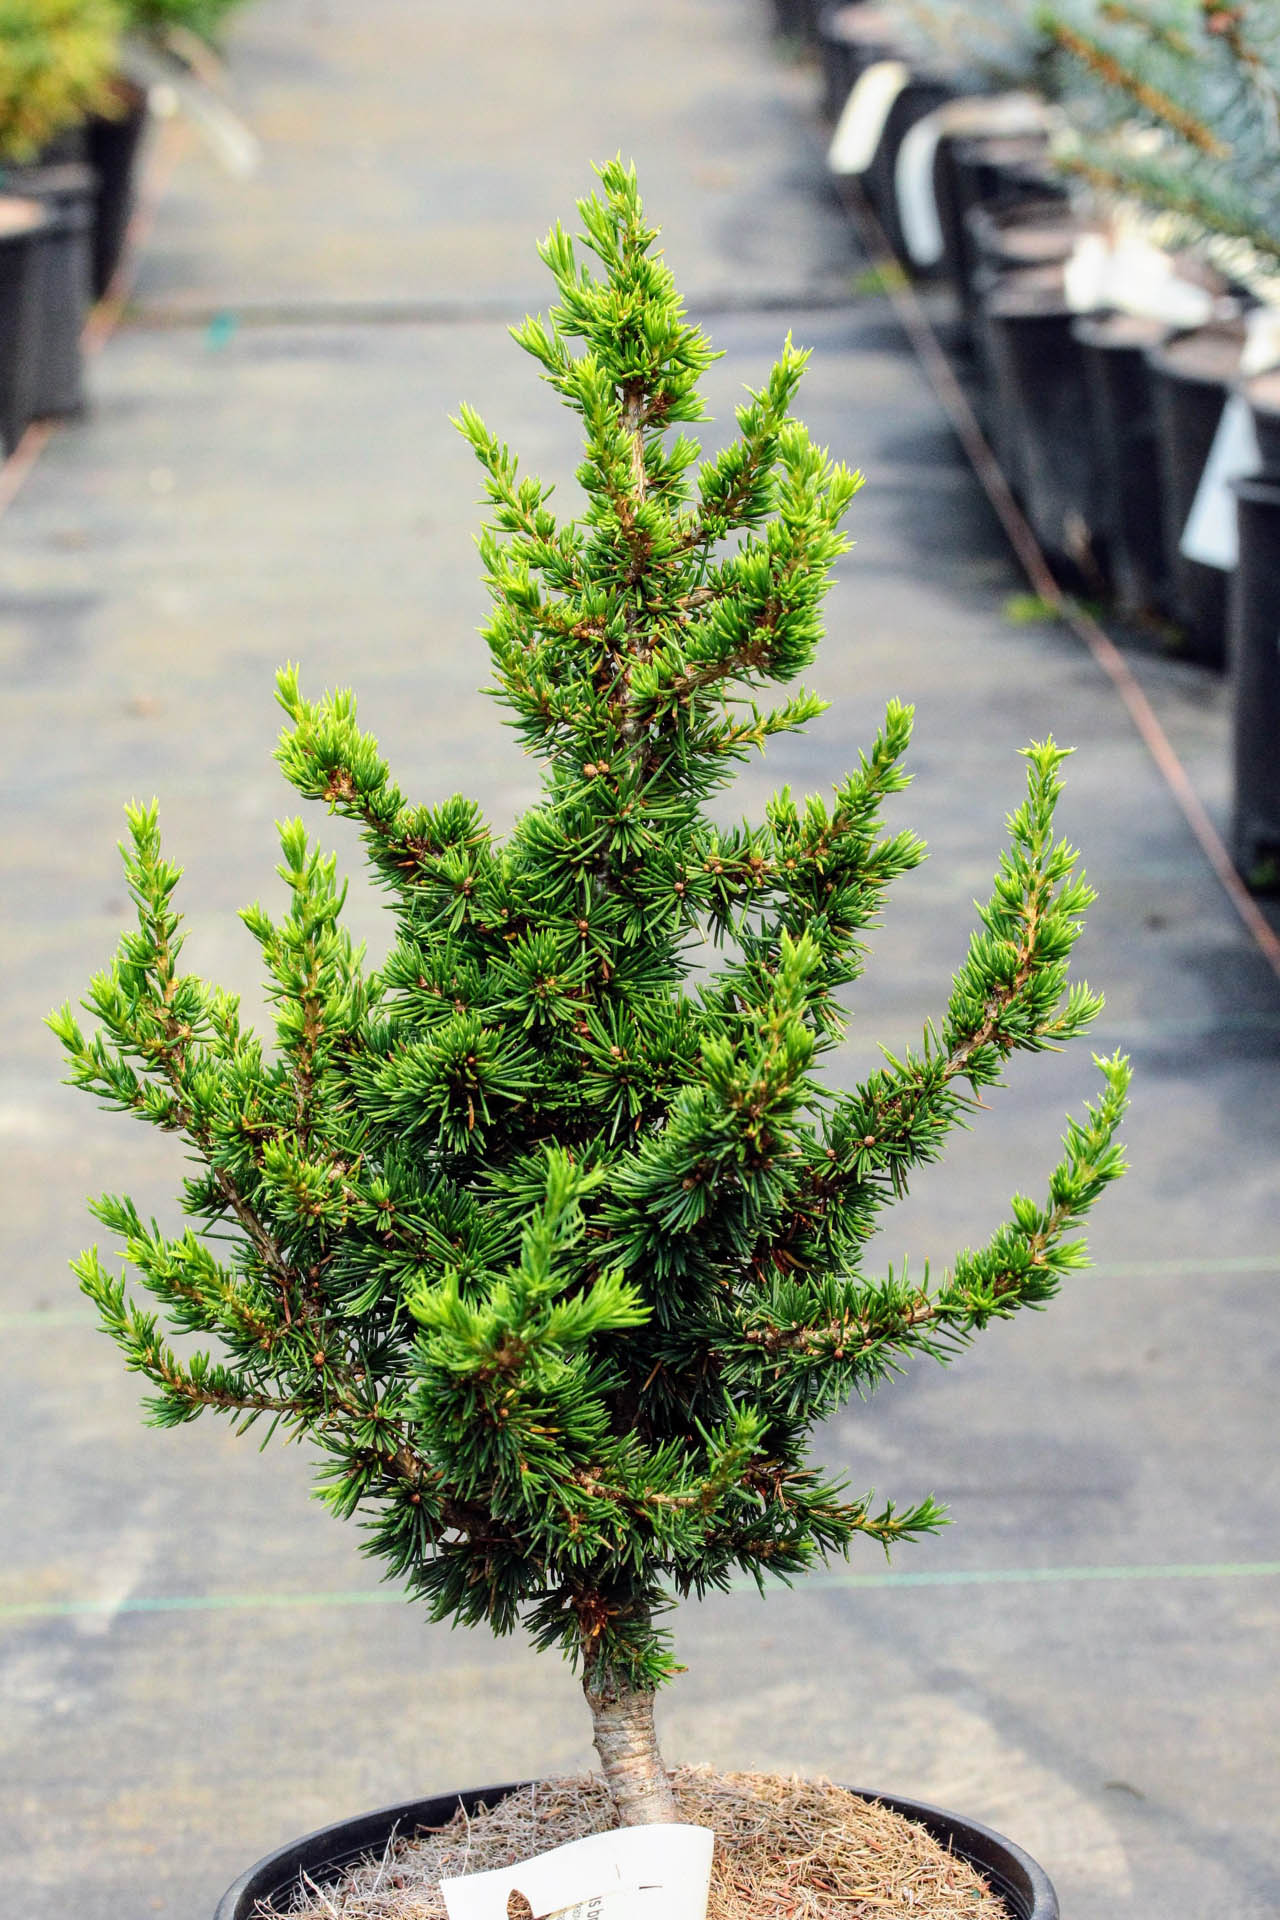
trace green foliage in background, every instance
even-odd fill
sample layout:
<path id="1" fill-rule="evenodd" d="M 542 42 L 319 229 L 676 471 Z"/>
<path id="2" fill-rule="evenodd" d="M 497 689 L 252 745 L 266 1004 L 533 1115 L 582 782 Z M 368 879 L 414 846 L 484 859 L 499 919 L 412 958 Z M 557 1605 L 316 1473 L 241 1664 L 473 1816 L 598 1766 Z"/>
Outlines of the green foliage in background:
<path id="1" fill-rule="evenodd" d="M 113 112 L 115 99 L 110 84 L 117 67 L 123 12 L 117 0 L 0 0 L 0 163 L 18 164 L 32 161 L 53 138 L 94 112 Z"/>
<path id="2" fill-rule="evenodd" d="M 130 28 L 151 38 L 163 39 L 175 29 L 186 31 L 211 44 L 217 44 L 227 18 L 243 0 L 124 0 Z"/>
<path id="3" fill-rule="evenodd" d="M 888 9 L 901 28 L 908 49 L 931 67 L 940 66 L 954 76 L 960 85 L 984 90 L 1003 87 L 1045 87 L 1048 77 L 1045 67 L 1050 43 L 1038 21 L 1036 0 L 888 0 Z"/>
<path id="4" fill-rule="evenodd" d="M 76 1270 L 163 1427 L 212 1411 L 314 1444 L 328 1508 L 363 1521 L 366 1549 L 436 1617 L 530 1633 L 625 1686 L 650 1691 L 675 1668 L 660 1616 L 674 1597 L 805 1568 L 864 1539 L 888 1547 L 940 1523 L 931 1498 L 901 1507 L 836 1483 L 808 1457 L 814 1424 L 922 1355 L 945 1361 L 991 1321 L 1045 1305 L 1085 1257 L 1078 1226 L 1123 1163 L 1114 1136 L 1125 1103 L 1126 1063 L 1101 1060 L 1101 1098 L 1068 1132 L 1040 1198 L 1015 1197 L 1004 1225 L 940 1276 L 868 1261 L 867 1240 L 1018 1054 L 1056 1047 L 1086 1029 L 1101 1003 L 1067 973 L 1089 891 L 1053 825 L 1063 751 L 1034 744 L 992 891 L 938 1022 L 849 1093 L 820 1080 L 890 883 L 924 857 L 918 840 L 881 822 L 904 785 L 911 713 L 900 704 L 830 797 L 775 794 L 760 821 L 724 828 L 705 809 L 745 757 L 823 710 L 809 691 L 762 699 L 810 666 L 857 476 L 814 445 L 791 411 L 807 358 L 788 341 L 766 383 L 737 409 L 737 438 L 706 462 L 685 428 L 705 417 L 698 387 L 715 354 L 683 309 L 628 170 L 612 162 L 579 208 L 589 262 L 558 225 L 542 247 L 557 303 L 514 333 L 583 430 L 580 517 L 557 519 L 549 492 L 468 407 L 458 421 L 481 466 L 491 519 L 480 548 L 493 606 L 486 632 L 498 697 L 542 773 L 541 797 L 503 839 L 462 795 L 424 806 L 405 799 L 345 691 L 308 700 L 293 668 L 280 674 L 282 771 L 298 792 L 354 824 L 396 924 L 390 958 L 372 973 L 344 930 L 337 864 L 291 819 L 280 830 L 286 911 L 246 910 L 275 1010 L 274 1045 L 245 1028 L 235 998 L 182 970 L 177 868 L 162 854 L 154 806 L 132 807 L 124 859 L 138 923 L 89 992 L 90 1030 L 66 1007 L 52 1018 L 76 1086 L 180 1139 L 196 1167 L 182 1190 L 188 1230 L 171 1234 L 113 1194 L 93 1209 L 152 1299 L 144 1305 L 94 1249 Z"/>

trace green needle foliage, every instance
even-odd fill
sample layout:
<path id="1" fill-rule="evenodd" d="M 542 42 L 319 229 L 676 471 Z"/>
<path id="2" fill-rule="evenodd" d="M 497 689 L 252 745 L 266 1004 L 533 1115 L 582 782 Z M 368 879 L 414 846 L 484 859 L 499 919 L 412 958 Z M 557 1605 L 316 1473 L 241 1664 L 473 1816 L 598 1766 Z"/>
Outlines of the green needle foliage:
<path id="1" fill-rule="evenodd" d="M 438 1618 L 528 1630 L 619 1688 L 650 1692 L 677 1669 L 658 1618 L 674 1597 L 724 1587 L 736 1574 L 792 1576 L 863 1538 L 888 1546 L 933 1530 L 943 1517 L 931 1498 L 902 1507 L 848 1490 L 810 1463 L 813 1425 L 920 1354 L 946 1359 L 990 1321 L 1044 1305 L 1085 1257 L 1078 1225 L 1123 1163 L 1113 1137 L 1125 1103 L 1126 1063 L 1102 1060 L 1102 1097 L 1069 1132 L 1043 1199 L 1014 1198 L 1009 1221 L 935 1282 L 866 1266 L 867 1237 L 1018 1053 L 1055 1047 L 1086 1029 L 1101 1003 L 1066 972 L 1090 893 L 1053 826 L 1063 752 L 1050 741 L 1027 748 L 1027 793 L 942 1019 L 850 1094 L 824 1092 L 814 1070 L 844 1031 L 839 997 L 856 979 L 888 885 L 924 854 L 912 834 L 882 829 L 883 804 L 903 789 L 911 714 L 900 704 L 830 800 L 779 792 L 758 824 L 713 826 L 704 806 L 749 752 L 821 711 L 811 693 L 756 703 L 813 660 L 823 599 L 860 477 L 830 460 L 789 412 L 807 357 L 788 341 L 767 383 L 740 406 L 736 441 L 706 463 L 681 428 L 704 417 L 698 386 L 714 352 L 683 309 L 628 170 L 613 162 L 579 210 L 594 271 L 558 226 L 542 247 L 558 299 L 514 334 L 583 425 L 582 516 L 557 521 L 548 492 L 468 408 L 458 422 L 482 466 L 492 521 L 480 544 L 494 608 L 486 630 L 499 697 L 544 773 L 541 798 L 501 840 L 465 797 L 421 807 L 404 799 L 346 691 L 308 701 L 292 667 L 280 675 L 282 769 L 298 792 L 357 824 L 398 933 L 386 966 L 370 974 L 342 926 L 343 885 L 297 819 L 281 828 L 284 917 L 248 909 L 276 1014 L 272 1048 L 242 1026 L 235 999 L 182 970 L 176 868 L 161 855 L 155 806 L 131 808 L 124 862 L 139 921 L 90 990 L 91 1033 L 65 1008 L 52 1018 L 76 1086 L 181 1138 L 199 1166 L 182 1193 L 192 1228 L 175 1238 L 110 1194 L 93 1207 L 155 1304 L 144 1308 L 94 1250 L 75 1269 L 163 1426 L 212 1411 L 311 1440 L 323 1457 L 321 1497 L 336 1514 L 362 1516 L 366 1549 Z M 724 948 L 718 971 L 694 973 L 708 934 Z M 195 1357 L 168 1344 L 173 1332 L 214 1342 Z"/>

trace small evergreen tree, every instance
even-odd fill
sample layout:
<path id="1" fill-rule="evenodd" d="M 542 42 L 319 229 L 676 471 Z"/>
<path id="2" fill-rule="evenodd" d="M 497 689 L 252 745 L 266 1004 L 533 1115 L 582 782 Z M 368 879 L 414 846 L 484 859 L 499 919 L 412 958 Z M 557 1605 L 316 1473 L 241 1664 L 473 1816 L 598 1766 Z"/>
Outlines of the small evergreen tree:
<path id="1" fill-rule="evenodd" d="M 718 829 L 703 807 L 748 752 L 821 711 L 806 691 L 762 711 L 750 690 L 792 679 L 814 657 L 821 603 L 859 477 L 828 459 L 789 412 L 807 357 L 788 342 L 767 383 L 738 409 L 738 438 L 695 472 L 699 382 L 714 354 L 683 309 L 628 170 L 613 162 L 579 208 L 596 276 L 558 225 L 542 248 L 559 301 L 514 334 L 583 425 L 582 518 L 557 523 L 542 486 L 468 408 L 458 422 L 482 465 L 493 520 L 480 545 L 494 609 L 486 632 L 500 696 L 544 772 L 542 797 L 501 841 L 464 797 L 426 808 L 405 801 L 345 691 L 311 703 L 285 670 L 280 765 L 301 794 L 356 822 L 397 924 L 387 964 L 370 976 L 341 926 L 342 884 L 296 819 L 281 828 L 287 915 L 247 910 L 275 1001 L 275 1052 L 242 1026 L 234 998 L 181 971 L 176 868 L 161 855 L 155 807 L 132 807 L 124 861 L 139 923 L 90 990 L 91 1034 L 65 1008 L 51 1018 L 79 1087 L 182 1138 L 201 1168 L 182 1193 L 194 1230 L 171 1236 L 112 1194 L 93 1205 L 174 1330 L 215 1337 L 220 1352 L 183 1357 L 93 1250 L 75 1268 L 163 1427 L 212 1411 L 310 1438 L 323 1456 L 322 1498 L 336 1514 L 364 1516 L 366 1547 L 437 1618 L 528 1631 L 581 1665 L 604 1770 L 623 1822 L 674 1817 L 653 1728 L 654 1691 L 677 1670 L 661 1617 L 674 1598 L 725 1586 L 736 1572 L 787 1577 L 865 1537 L 888 1547 L 940 1524 L 931 1498 L 903 1510 L 852 1495 L 809 1463 L 814 1423 L 918 1354 L 944 1359 L 990 1321 L 1045 1304 L 1085 1255 L 1074 1229 L 1123 1162 L 1113 1136 L 1125 1102 L 1126 1064 L 1102 1061 L 1103 1095 L 1067 1136 L 1043 1202 L 1017 1196 L 1008 1222 L 939 1281 L 864 1270 L 867 1236 L 1019 1050 L 1034 1052 L 1082 1032 L 1101 1003 L 1065 975 L 1089 892 L 1052 826 L 1062 753 L 1051 741 L 1028 748 L 1028 792 L 941 1022 L 847 1095 L 824 1093 L 812 1071 L 843 1031 L 837 996 L 855 980 L 888 884 L 923 856 L 912 834 L 881 834 L 881 804 L 904 787 L 910 712 L 899 704 L 830 803 L 778 793 L 760 824 Z M 707 930 L 726 946 L 720 969 L 696 979 L 692 967 Z"/>

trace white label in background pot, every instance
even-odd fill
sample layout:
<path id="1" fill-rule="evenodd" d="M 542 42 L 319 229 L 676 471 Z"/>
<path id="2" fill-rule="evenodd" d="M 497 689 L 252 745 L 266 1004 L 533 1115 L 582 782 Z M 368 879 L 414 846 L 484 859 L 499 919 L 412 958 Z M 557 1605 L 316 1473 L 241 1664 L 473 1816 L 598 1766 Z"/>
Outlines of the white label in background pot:
<path id="1" fill-rule="evenodd" d="M 1261 456 L 1251 412 L 1243 395 L 1233 393 L 1228 398 L 1180 542 L 1180 552 L 1188 559 L 1226 571 L 1233 569 L 1238 562 L 1238 525 L 1233 483 L 1260 470 Z"/>
<path id="2" fill-rule="evenodd" d="M 1268 305 L 1251 310 L 1245 317 L 1246 338 L 1241 357 L 1240 374 L 1242 379 L 1250 379 L 1280 367 L 1280 309 Z"/>
<path id="3" fill-rule="evenodd" d="M 1170 256 L 1140 235 L 1131 233 L 1114 238 L 1094 231 L 1079 235 L 1064 268 L 1064 291 L 1069 308 L 1083 315 L 1106 310 L 1151 319 L 1177 329 L 1206 325 L 1214 311 L 1213 297 L 1204 289 L 1180 277 Z"/>
<path id="4" fill-rule="evenodd" d="M 1104 305 L 1109 247 L 1104 234 L 1089 231 L 1077 236 L 1064 266 L 1063 281 L 1066 302 L 1071 311 L 1081 314 L 1097 313 Z"/>
<path id="5" fill-rule="evenodd" d="M 853 87 L 834 131 L 827 155 L 828 169 L 837 176 L 859 175 L 867 171 L 874 157 L 892 107 L 910 77 L 908 66 L 900 61 L 889 60 L 874 63 L 861 74 Z"/>
<path id="6" fill-rule="evenodd" d="M 899 147 L 895 165 L 895 193 L 900 225 L 909 257 L 919 267 L 932 267 L 943 257 L 944 245 L 934 186 L 934 169 L 938 143 L 946 129 L 943 109 L 915 121 Z"/>
<path id="7" fill-rule="evenodd" d="M 684 1824 L 648 1824 L 601 1832 L 566 1844 L 511 1867 L 441 1879 L 440 1889 L 451 1920 L 507 1920 L 510 1895 L 521 1894 L 540 1920 L 700 1920 L 705 1920 L 714 1840 L 712 1829 Z"/>
<path id="8" fill-rule="evenodd" d="M 1211 292 L 1179 276 L 1171 256 L 1138 234 L 1125 234 L 1112 249 L 1107 285 L 1108 303 L 1119 311 L 1164 323 L 1180 329 L 1204 326 L 1212 317 L 1215 303 Z"/>

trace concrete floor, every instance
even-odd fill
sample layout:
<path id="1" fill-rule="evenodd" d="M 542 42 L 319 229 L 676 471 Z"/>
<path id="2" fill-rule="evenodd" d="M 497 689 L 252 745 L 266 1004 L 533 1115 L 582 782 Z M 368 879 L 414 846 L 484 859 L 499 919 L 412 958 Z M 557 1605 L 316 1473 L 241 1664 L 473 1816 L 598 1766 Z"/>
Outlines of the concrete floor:
<path id="1" fill-rule="evenodd" d="M 242 186 L 192 150 L 177 171 L 142 263 L 136 312 L 94 369 L 91 417 L 58 435 L 0 528 L 0 634 L 7 690 L 3 857 L 7 962 L 2 1104 L 5 1549 L 0 1572 L 0 1906 L 25 1920 L 202 1920 L 238 1868 L 291 1833 L 395 1798 L 586 1763 L 588 1730 L 571 1674 L 519 1643 L 434 1629 L 376 1585 L 354 1538 L 306 1500 L 307 1460 L 237 1441 L 211 1424 L 160 1435 L 138 1424 L 136 1388 L 81 1308 L 64 1263 L 89 1236 L 83 1196 L 115 1185 L 167 1218 L 181 1163 L 173 1148 L 63 1090 L 42 1013 L 81 991 L 127 917 L 114 846 L 127 798 L 160 794 L 169 851 L 186 865 L 191 964 L 257 1000 L 252 952 L 235 910 L 275 891 L 273 818 L 293 803 L 272 767 L 274 666 L 298 658 L 309 688 L 352 681 L 406 791 L 425 797 L 467 788 L 500 823 L 532 798 L 531 771 L 483 697 L 475 471 L 445 416 L 468 398 L 536 469 L 571 484 L 573 440 L 504 327 L 546 296 L 532 242 L 587 188 L 590 158 L 633 153 L 679 278 L 726 353 L 710 385 L 721 420 L 791 328 L 815 353 L 801 409 L 818 437 L 868 473 L 814 681 L 836 704 L 817 727 L 745 773 L 734 806 L 756 815 L 773 783 L 824 788 L 850 761 L 891 693 L 917 702 L 916 784 L 898 808 L 935 855 L 893 898 L 839 1072 L 848 1078 L 939 1010 L 1022 779 L 1015 748 L 1047 730 L 1078 745 L 1062 816 L 1100 890 L 1081 964 L 1109 1001 L 1099 1045 L 1133 1052 L 1132 1175 L 1096 1218 L 1095 1266 L 1045 1315 L 992 1331 L 949 1372 L 921 1370 L 828 1428 L 822 1453 L 886 1495 L 945 1499 L 955 1527 L 884 1568 L 870 1555 L 765 1603 L 737 1593 L 682 1613 L 677 1633 L 690 1672 L 670 1690 L 662 1722 L 670 1758 L 807 1769 L 948 1804 L 1006 1829 L 1047 1864 L 1071 1920 L 1271 1915 L 1280 1903 L 1276 1652 L 1280 1599 L 1275 1421 L 1280 992 L 1236 922 L 1105 683 L 1067 637 L 1003 617 L 1017 579 L 925 386 L 881 304 L 848 298 L 858 262 L 821 182 L 807 75 L 782 66 L 766 38 L 764 0 L 508 1 L 259 0 L 234 32 L 233 94 L 265 146 L 261 173 Z M 1009 1090 L 895 1219 L 884 1254 L 946 1255 L 990 1231 L 1015 1185 L 1035 1184 L 1094 1075 L 1085 1049 L 1017 1067 Z M 1224 688 L 1198 670 L 1145 658 L 1141 675 L 1206 801 L 1220 817 L 1227 803 Z M 356 876 L 351 914 L 376 954 L 386 942 L 377 904 Z"/>

